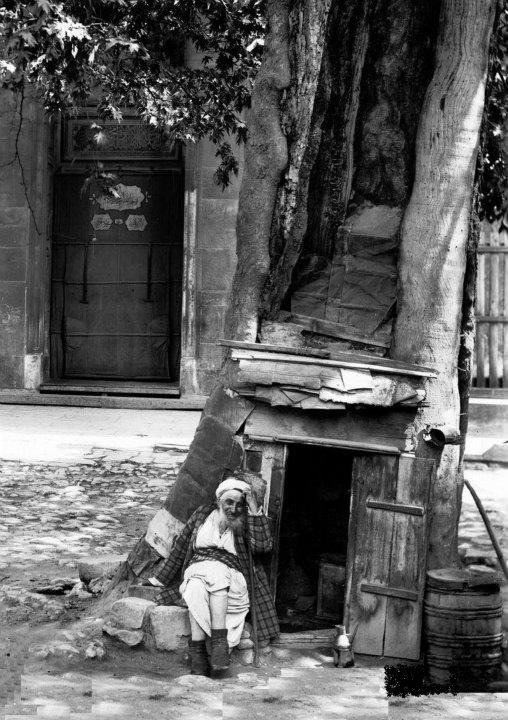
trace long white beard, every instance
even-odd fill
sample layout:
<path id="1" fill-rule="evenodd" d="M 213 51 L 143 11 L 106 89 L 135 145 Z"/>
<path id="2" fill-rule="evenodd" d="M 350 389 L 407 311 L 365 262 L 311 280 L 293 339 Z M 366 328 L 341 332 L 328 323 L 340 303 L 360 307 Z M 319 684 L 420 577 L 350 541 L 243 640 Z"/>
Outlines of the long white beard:
<path id="1" fill-rule="evenodd" d="M 228 518 L 222 507 L 219 507 L 219 524 L 222 533 L 226 529 L 231 529 L 235 534 L 242 530 L 245 524 L 245 513 L 242 513 L 234 518 Z"/>

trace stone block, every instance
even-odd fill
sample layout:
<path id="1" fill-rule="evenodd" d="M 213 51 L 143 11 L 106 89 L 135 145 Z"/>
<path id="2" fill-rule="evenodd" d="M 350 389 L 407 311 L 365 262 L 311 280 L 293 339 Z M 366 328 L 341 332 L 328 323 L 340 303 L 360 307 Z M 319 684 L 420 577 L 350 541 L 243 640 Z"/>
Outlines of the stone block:
<path id="1" fill-rule="evenodd" d="M 200 250 L 197 255 L 197 264 L 200 270 L 201 284 L 201 289 L 205 291 L 220 291 L 229 292 L 235 270 L 236 258 L 233 245 L 232 249 L 206 250 Z"/>
<path id="2" fill-rule="evenodd" d="M 26 252 L 25 248 L 13 247 L 7 248 L 0 248 L 0 280 L 11 281 L 24 281 L 26 272 Z"/>
<path id="3" fill-rule="evenodd" d="M 254 646 L 254 642 L 249 638 L 242 638 L 237 646 L 239 650 L 245 650 L 252 649 Z"/>
<path id="4" fill-rule="evenodd" d="M 79 580 L 70 591 L 68 594 L 68 597 L 75 597 L 81 599 L 88 599 L 92 597 L 92 593 L 88 592 L 84 584 Z"/>
<path id="5" fill-rule="evenodd" d="M 199 342 L 198 347 L 198 352 L 199 362 L 205 364 L 209 368 L 220 368 L 223 354 L 223 348 L 219 347 L 216 342 L 212 343 L 204 342 Z"/>
<path id="6" fill-rule="evenodd" d="M 29 221 L 30 217 L 29 209 L 25 206 L 18 207 L 14 207 L 0 208 L 0 225 L 2 226 L 27 225 Z"/>
<path id="7" fill-rule="evenodd" d="M 78 563 L 78 572 L 80 580 L 86 584 L 97 578 L 105 576 L 111 577 L 118 567 L 119 563 L 125 560 L 126 556 L 117 555 L 105 558 L 98 558 L 90 557 Z"/>
<path id="8" fill-rule="evenodd" d="M 30 354 L 26 354 L 24 360 L 24 385 L 25 389 L 36 389 L 40 386 L 42 378 L 42 353 L 32 353 Z"/>
<path id="9" fill-rule="evenodd" d="M 28 226 L 22 225 L 7 225 L 3 226 L 0 226 L 0 247 L 16 247 L 26 246 L 28 243 Z"/>
<path id="10" fill-rule="evenodd" d="M 145 599 L 129 597 L 118 600 L 112 605 L 108 621 L 114 626 L 118 628 L 131 629 L 139 629 L 142 627 L 144 618 L 148 610 L 155 607 L 154 603 Z"/>
<path id="11" fill-rule="evenodd" d="M 0 323 L 9 328 L 15 329 L 24 323 L 25 307 L 25 297 L 26 289 L 23 282 L 0 281 Z"/>
<path id="12" fill-rule="evenodd" d="M 106 577 L 100 577 L 90 581 L 87 586 L 88 591 L 96 595 L 104 593 L 110 582 L 110 578 Z"/>
<path id="13" fill-rule="evenodd" d="M 153 602 L 154 602 L 162 589 L 154 586 L 134 585 L 130 585 L 127 591 L 127 596 L 130 597 L 139 598 Z"/>
<path id="14" fill-rule="evenodd" d="M 215 306 L 208 305 L 199 307 L 198 316 L 198 330 L 200 341 L 212 341 L 222 336 L 224 331 L 225 313 L 225 307 L 221 306 Z"/>
<path id="15" fill-rule="evenodd" d="M 141 644 L 143 640 L 144 635 L 142 630 L 130 630 L 116 627 L 110 623 L 105 623 L 103 627 L 103 632 L 120 640 L 131 647 Z"/>
<path id="16" fill-rule="evenodd" d="M 238 649 L 236 652 L 236 656 L 239 661 L 242 665 L 252 665 L 254 660 L 254 650 L 251 648 L 242 650 Z"/>
<path id="17" fill-rule="evenodd" d="M 216 155 L 217 147 L 211 140 L 207 139 L 203 139 L 199 144 L 199 163 L 201 169 L 213 167 L 215 163 L 217 168 L 219 161 Z"/>
<path id="18" fill-rule="evenodd" d="M 90 643 L 86 648 L 84 653 L 86 658 L 91 659 L 103 659 L 106 654 L 103 643 L 97 640 Z"/>
<path id="19" fill-rule="evenodd" d="M 71 657 L 79 655 L 79 651 L 73 644 L 66 642 L 52 642 L 37 649 L 34 655 L 42 660 L 50 656 L 58 658 L 70 659 Z"/>
<path id="20" fill-rule="evenodd" d="M 243 628 L 241 638 L 250 638 L 252 635 L 252 627 L 250 623 L 246 621 Z"/>
<path id="21" fill-rule="evenodd" d="M 1 168 L 0 177 L 0 208 L 21 207 L 26 203 L 25 191 L 18 174 L 10 166 Z M 4 171 L 8 169 L 12 170 L 9 174 Z M 1 147 L 2 143 L 0 139 L 0 157 L 1 155 Z"/>
<path id="22" fill-rule="evenodd" d="M 0 386 L 3 388 L 13 388 L 11 389 L 23 388 L 24 382 L 24 357 L 0 352 Z"/>
<path id="23" fill-rule="evenodd" d="M 229 185 L 225 188 L 223 188 L 215 182 L 215 172 L 218 166 L 219 160 L 215 158 L 215 165 L 203 165 L 201 175 L 201 192 L 202 198 L 211 199 L 215 199 L 220 201 L 229 200 L 238 200 L 240 187 L 243 173 L 241 158 L 237 156 L 240 162 L 239 172 L 237 176 L 231 175 Z M 206 162 L 211 162 L 208 158 Z"/>
<path id="24" fill-rule="evenodd" d="M 203 199 L 200 203 L 200 210 L 204 221 L 201 225 L 198 235 L 198 247 L 213 250 L 217 250 L 222 249 L 233 255 L 236 245 L 236 221 L 238 204 L 236 200 L 231 199 L 227 200 L 221 199 Z"/>
<path id="25" fill-rule="evenodd" d="M 168 651 L 186 648 L 190 634 L 190 625 L 187 610 L 176 606 L 154 606 L 149 609 L 144 627 L 145 631 L 145 641 L 148 646 L 154 647 L 159 650 L 164 650 Z"/>
<path id="26" fill-rule="evenodd" d="M 174 679 L 175 686 L 176 685 L 199 690 L 206 690 L 208 689 L 214 692 L 217 692 L 217 680 L 201 675 L 195 675 L 189 674 L 187 675 L 182 675 Z"/>
<path id="27" fill-rule="evenodd" d="M 91 641 L 100 640 L 103 629 L 103 619 L 99 617 L 97 618 L 89 618 L 78 624 L 76 626 L 77 631 L 84 641 Z"/>

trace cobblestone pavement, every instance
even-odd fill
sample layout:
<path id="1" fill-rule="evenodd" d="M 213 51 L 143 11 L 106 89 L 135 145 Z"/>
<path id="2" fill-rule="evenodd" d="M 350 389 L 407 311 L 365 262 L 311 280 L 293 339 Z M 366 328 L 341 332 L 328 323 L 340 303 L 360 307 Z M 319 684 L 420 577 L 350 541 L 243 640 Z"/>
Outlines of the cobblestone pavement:
<path id="1" fill-rule="evenodd" d="M 173 678 L 156 677 L 138 673 L 122 677 L 108 673 L 65 672 L 57 675 L 30 669 L 22 675 L 19 689 L 6 706 L 2 720 L 19 720 L 30 717 L 72 720 L 91 720 L 99 718 L 129 720 L 151 720 L 155 717 L 164 720 L 238 720 L 242 717 L 263 720 L 326 720 L 435 720 L 505 720 L 508 710 L 508 695 L 496 693 L 447 695 L 425 697 L 387 698 L 383 686 L 383 668 L 356 668 L 344 670 L 302 662 L 304 655 L 280 668 L 277 675 L 256 671 L 242 672 L 232 677 L 218 680 L 184 674 Z"/>
<path id="2" fill-rule="evenodd" d="M 0 518 L 0 578 L 7 576 L 11 579 L 31 569 L 52 566 L 61 568 L 68 574 L 80 559 L 89 555 L 114 556 L 126 554 L 134 542 L 144 531 L 148 522 L 165 497 L 185 456 L 184 452 L 173 451 L 164 455 L 164 463 L 146 465 L 130 462 L 93 461 L 89 464 L 66 467 L 46 465 L 27 465 L 4 461 L 0 466 L 0 495 L 2 510 Z"/>
<path id="3" fill-rule="evenodd" d="M 383 685 L 383 668 L 359 666 L 350 671 L 333 669 L 329 652 L 274 652 L 278 665 L 257 669 L 237 668 L 231 676 L 219 681 L 189 676 L 185 664 L 168 653 L 157 654 L 120 647 L 113 641 L 106 641 L 107 653 L 105 660 L 76 658 L 71 634 L 59 614 L 59 600 L 28 593 L 23 603 L 29 607 L 27 622 L 0 643 L 0 720 L 18 720 L 29 717 L 64 718 L 68 720 L 156 718 L 172 720 L 206 720 L 219 717 L 237 720 L 241 717 L 264 718 L 269 714 L 271 720 L 363 720 L 368 718 L 397 720 L 442 719 L 500 720 L 508 716 L 508 693 L 444 695 L 419 698 L 386 698 Z M 148 464 L 100 458 L 69 467 L 4 462 L 0 467 L 0 491 L 3 512 L 0 521 L 0 577 L 18 588 L 33 576 L 76 575 L 76 562 L 89 555 L 116 556 L 126 554 L 164 498 L 184 457 L 184 452 L 171 451 Z M 483 500 L 507 555 L 508 523 L 508 474 L 506 469 L 469 469 L 467 475 Z M 461 551 L 492 555 L 490 542 L 474 504 L 465 489 L 460 528 Z M 60 656 L 47 660 L 35 656 L 32 649 L 58 637 Z M 30 623 L 30 612 L 38 613 L 37 597 L 42 601 L 46 622 L 38 627 Z"/>
<path id="4" fill-rule="evenodd" d="M 34 465 L 6 462 L 0 463 L 0 495 L 2 510 L 0 521 L 0 578 L 49 563 L 70 571 L 81 558 L 91 555 L 121 555 L 127 552 L 165 498 L 186 453 L 175 450 L 159 454 L 158 463 L 145 464 L 96 459 L 86 464 L 68 466 Z M 504 551 L 508 557 L 508 468 L 489 469 L 467 469 L 467 476 L 482 499 Z M 462 555 L 467 552 L 481 554 L 494 559 L 491 543 L 475 505 L 468 491 L 464 489 L 463 506 L 459 531 L 459 545 Z"/>

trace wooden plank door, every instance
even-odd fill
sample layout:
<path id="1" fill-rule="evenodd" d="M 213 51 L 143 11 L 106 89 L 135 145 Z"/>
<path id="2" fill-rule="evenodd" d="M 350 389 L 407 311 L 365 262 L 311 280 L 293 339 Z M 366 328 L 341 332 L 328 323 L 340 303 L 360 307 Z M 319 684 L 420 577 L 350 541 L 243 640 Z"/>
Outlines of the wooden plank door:
<path id="1" fill-rule="evenodd" d="M 270 586 L 274 600 L 276 596 L 280 535 L 280 526 L 282 515 L 285 475 L 287 459 L 287 445 L 281 443 L 251 442 L 245 451 L 244 460 L 244 465 L 247 470 L 259 473 L 266 484 L 265 489 L 264 510 L 268 517 L 273 540 L 273 549 L 266 567 Z"/>
<path id="2" fill-rule="evenodd" d="M 158 380 L 177 380 L 179 375 L 183 226 L 183 175 L 179 167 L 153 170 L 149 166 L 116 170 L 119 179 L 112 196 L 96 189 L 82 195 L 84 175 L 76 171 L 57 174 L 55 185 L 55 216 L 52 252 L 51 343 L 51 375 L 55 378 Z"/>
<path id="3" fill-rule="evenodd" d="M 421 623 L 428 546 L 427 523 L 429 497 L 435 462 L 404 454 L 400 456 L 365 455 L 356 457 L 353 464 L 351 513 L 348 547 L 345 621 L 349 631 L 357 630 L 354 647 L 358 653 L 417 660 L 420 655 Z"/>

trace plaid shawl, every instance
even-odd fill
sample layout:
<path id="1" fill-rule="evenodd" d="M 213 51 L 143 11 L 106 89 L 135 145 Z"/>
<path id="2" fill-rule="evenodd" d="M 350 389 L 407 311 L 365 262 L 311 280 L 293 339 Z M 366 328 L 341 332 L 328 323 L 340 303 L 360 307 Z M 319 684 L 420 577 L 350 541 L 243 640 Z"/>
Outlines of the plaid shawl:
<path id="1" fill-rule="evenodd" d="M 277 636 L 280 631 L 274 603 L 264 569 L 255 556 L 258 553 L 269 553 L 272 549 L 272 541 L 268 519 L 263 515 L 247 515 L 245 528 L 242 534 L 235 534 L 235 547 L 243 574 L 246 579 L 251 602 L 253 597 L 250 578 L 248 552 L 248 542 L 254 555 L 254 564 L 255 597 L 257 614 L 258 640 L 265 641 Z M 185 571 L 193 556 L 196 536 L 199 529 L 216 505 L 199 506 L 189 519 L 179 535 L 174 539 L 173 546 L 169 556 L 155 576 L 165 587 L 156 600 L 160 604 L 172 605 L 182 600 L 178 589 Z"/>

